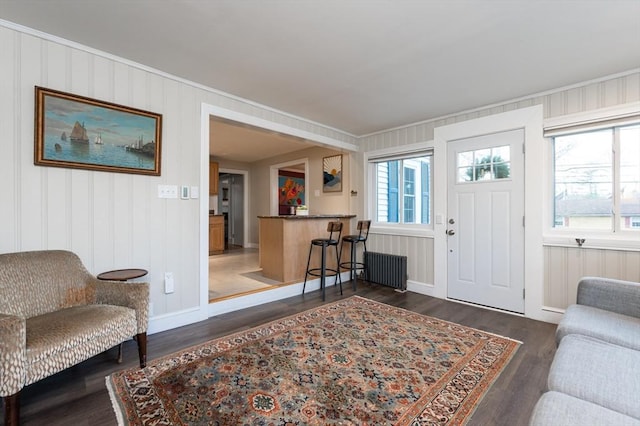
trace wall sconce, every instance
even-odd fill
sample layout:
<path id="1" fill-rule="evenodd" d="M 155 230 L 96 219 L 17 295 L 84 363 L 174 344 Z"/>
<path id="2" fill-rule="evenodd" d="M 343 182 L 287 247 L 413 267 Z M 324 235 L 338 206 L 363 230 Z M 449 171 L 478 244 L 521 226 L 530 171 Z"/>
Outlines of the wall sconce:
<path id="1" fill-rule="evenodd" d="M 583 243 L 584 245 L 585 239 L 583 238 L 576 238 L 575 240 L 579 247 L 582 247 Z"/>

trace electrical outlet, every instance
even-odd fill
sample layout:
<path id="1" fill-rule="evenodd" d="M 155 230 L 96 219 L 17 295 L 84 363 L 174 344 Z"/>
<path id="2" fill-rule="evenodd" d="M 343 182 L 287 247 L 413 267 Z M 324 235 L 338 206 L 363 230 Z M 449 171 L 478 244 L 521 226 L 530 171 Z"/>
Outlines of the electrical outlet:
<path id="1" fill-rule="evenodd" d="M 174 292 L 174 280 L 173 273 L 171 272 L 165 272 L 165 294 L 169 294 Z"/>

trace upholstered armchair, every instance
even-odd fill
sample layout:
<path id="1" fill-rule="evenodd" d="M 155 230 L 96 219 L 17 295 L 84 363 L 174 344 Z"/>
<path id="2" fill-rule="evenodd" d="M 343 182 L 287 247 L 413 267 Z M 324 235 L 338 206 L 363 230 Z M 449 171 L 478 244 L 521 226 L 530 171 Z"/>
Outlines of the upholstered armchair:
<path id="1" fill-rule="evenodd" d="M 148 323 L 149 283 L 130 283 L 98 280 L 86 270 L 78 256 L 71 252 L 59 250 L 48 250 L 5 254 L 0 254 L 0 394 L 5 404 L 5 425 L 16 425 L 19 421 L 19 396 L 23 387 L 70 367 L 134 337 L 138 345 L 140 366 L 144 367 L 146 363 L 146 335 Z"/>

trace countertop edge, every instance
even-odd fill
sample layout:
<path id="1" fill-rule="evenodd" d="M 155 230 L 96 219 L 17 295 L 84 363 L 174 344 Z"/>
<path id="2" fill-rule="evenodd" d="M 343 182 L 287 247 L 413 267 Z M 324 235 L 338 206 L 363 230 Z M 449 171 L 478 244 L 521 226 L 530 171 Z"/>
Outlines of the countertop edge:
<path id="1" fill-rule="evenodd" d="M 303 219 L 301 220 L 308 219 L 316 219 L 339 218 L 355 218 L 357 215 L 336 214 L 332 215 L 290 215 L 268 216 L 261 216 L 263 215 L 256 216 L 260 219 L 279 219 L 294 220 Z"/>

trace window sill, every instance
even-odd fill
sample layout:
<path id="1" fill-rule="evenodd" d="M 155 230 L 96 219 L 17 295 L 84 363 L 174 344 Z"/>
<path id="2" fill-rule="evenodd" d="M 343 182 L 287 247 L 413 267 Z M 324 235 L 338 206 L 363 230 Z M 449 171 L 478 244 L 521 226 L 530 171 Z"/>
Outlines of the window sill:
<path id="1" fill-rule="evenodd" d="M 583 232 L 577 231 L 571 235 L 561 235 L 545 234 L 543 237 L 543 246 L 554 247 L 563 247 L 593 249 L 614 250 L 633 251 L 640 251 L 640 239 L 638 235 L 618 236 L 612 236 L 594 235 L 590 236 Z M 584 243 L 580 247 L 575 238 L 584 239 Z"/>
<path id="2" fill-rule="evenodd" d="M 421 238 L 434 238 L 434 233 L 433 228 L 429 225 L 412 225 L 402 224 L 394 225 L 372 224 L 370 231 L 370 233 L 383 235 L 406 236 Z"/>

